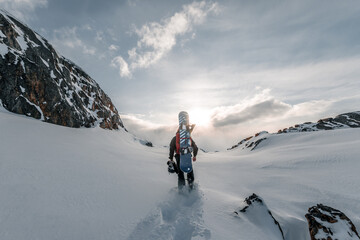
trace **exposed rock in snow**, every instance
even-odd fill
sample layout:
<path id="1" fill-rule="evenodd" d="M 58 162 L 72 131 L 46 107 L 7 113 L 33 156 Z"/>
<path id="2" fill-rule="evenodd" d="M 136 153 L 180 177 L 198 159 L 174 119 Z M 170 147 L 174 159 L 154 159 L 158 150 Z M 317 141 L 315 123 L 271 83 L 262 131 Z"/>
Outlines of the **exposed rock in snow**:
<path id="1" fill-rule="evenodd" d="M 355 128 L 360 127 L 360 111 L 356 111 L 356 112 L 345 113 L 339 115 L 334 118 L 331 117 L 318 120 L 317 123 L 307 122 L 306 122 L 302 124 L 298 124 L 292 127 L 286 128 L 278 131 L 279 134 L 283 133 L 296 132 L 307 132 L 312 131 L 327 130 L 331 130 L 343 128 Z"/>
<path id="2" fill-rule="evenodd" d="M 360 127 L 360 111 L 356 111 L 354 112 L 346 113 L 338 115 L 334 118 L 330 118 L 320 119 L 317 123 L 307 122 L 283 129 L 278 131 L 277 134 L 289 133 L 300 132 L 310 132 L 324 130 L 331 130 L 347 128 L 356 128 Z M 231 150 L 240 147 L 243 149 L 249 148 L 253 150 L 263 141 L 267 139 L 265 136 L 269 136 L 272 135 L 265 131 L 261 131 L 263 132 L 258 133 L 253 136 L 248 137 L 242 140 L 238 143 L 227 149 L 227 150 Z"/>
<path id="3" fill-rule="evenodd" d="M 229 150 L 231 150 L 237 148 L 241 146 L 243 148 L 241 149 L 246 149 L 255 150 L 256 147 L 263 141 L 267 139 L 268 138 L 264 137 L 270 134 L 266 131 L 261 131 L 263 132 L 256 133 L 255 136 L 251 136 L 246 138 L 242 140 L 238 143 L 230 148 L 226 149 Z"/>
<path id="4" fill-rule="evenodd" d="M 346 215 L 340 211 L 330 207 L 319 204 L 308 209 L 309 213 L 305 215 L 308 221 L 311 240 L 319 240 L 326 239 L 324 240 L 343 239 L 360 239 L 360 237 L 354 225 L 350 219 Z"/>
<path id="5" fill-rule="evenodd" d="M 5 109 L 12 112 L 25 115 L 51 123 L 71 127 L 91 127 L 99 125 L 103 128 L 112 129 L 117 129 L 124 126 L 117 111 L 111 100 L 103 91 L 96 82 L 79 67 L 67 59 L 59 55 L 53 47 L 45 40 L 27 26 L 5 12 L 0 11 L 0 98 Z"/>
<path id="6" fill-rule="evenodd" d="M 267 235 L 269 239 L 284 239 L 283 231 L 279 223 L 273 216 L 271 212 L 267 207 L 262 198 L 261 198 L 254 193 L 245 199 L 246 206 L 238 209 L 234 212 L 237 216 L 241 217 L 245 217 L 251 222 L 255 225 Z"/>
<path id="7" fill-rule="evenodd" d="M 149 140 L 144 140 L 140 139 L 139 142 L 143 145 L 150 147 L 154 147 L 153 146 L 152 142 L 148 141 Z"/>

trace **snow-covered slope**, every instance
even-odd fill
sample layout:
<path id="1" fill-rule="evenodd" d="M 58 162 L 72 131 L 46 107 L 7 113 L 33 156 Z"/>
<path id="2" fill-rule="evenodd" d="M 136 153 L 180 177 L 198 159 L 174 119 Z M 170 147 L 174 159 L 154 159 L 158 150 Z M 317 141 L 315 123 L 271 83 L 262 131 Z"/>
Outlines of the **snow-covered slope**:
<path id="1" fill-rule="evenodd" d="M 309 132 L 327 130 L 333 130 L 349 128 L 360 128 L 360 111 L 355 111 L 353 112 L 345 113 L 338 115 L 335 117 L 326 118 L 318 120 L 317 123 L 307 122 L 286 128 L 278 131 L 277 134 L 293 133 L 300 132 Z M 268 133 L 266 130 L 261 132 L 257 133 L 253 136 L 248 137 L 242 140 L 227 150 L 231 150 L 237 148 L 254 150 L 260 143 L 267 139 L 267 137 L 273 135 Z"/>
<path id="2" fill-rule="evenodd" d="M 326 131 L 272 135 L 254 151 L 243 151 L 237 149 L 223 153 L 200 153 L 194 166 L 196 186 L 192 192 L 177 192 L 177 175 L 169 175 L 166 170 L 167 149 L 143 146 L 125 131 L 105 131 L 99 128 L 83 129 L 72 129 L 45 123 L 0 110 L 0 239 L 193 239 L 279 239 L 279 228 L 272 226 L 272 222 L 259 218 L 267 209 L 251 209 L 245 214 L 233 213 L 245 207 L 244 199 L 255 193 L 262 199 L 282 228 L 285 239 L 310 239 L 305 215 L 309 208 L 319 203 L 330 206 L 345 213 L 358 229 L 360 228 L 360 187 L 359 183 L 360 129 L 342 129 L 334 131 Z"/>

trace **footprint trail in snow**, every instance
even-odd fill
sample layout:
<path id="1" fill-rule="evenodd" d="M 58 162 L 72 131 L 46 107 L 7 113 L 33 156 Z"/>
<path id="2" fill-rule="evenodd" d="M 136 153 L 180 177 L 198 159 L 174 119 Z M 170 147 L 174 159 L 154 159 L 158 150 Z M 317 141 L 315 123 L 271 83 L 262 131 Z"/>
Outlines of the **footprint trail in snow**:
<path id="1" fill-rule="evenodd" d="M 211 231 L 204 226 L 203 215 L 203 194 L 196 185 L 193 190 L 189 193 L 187 188 L 182 189 L 185 191 L 178 191 L 176 187 L 170 191 L 168 200 L 165 201 L 159 204 L 158 207 L 142 220 L 138 224 L 128 238 L 128 240 L 143 239 L 153 240 L 164 239 L 182 240 L 199 239 L 211 239 Z"/>

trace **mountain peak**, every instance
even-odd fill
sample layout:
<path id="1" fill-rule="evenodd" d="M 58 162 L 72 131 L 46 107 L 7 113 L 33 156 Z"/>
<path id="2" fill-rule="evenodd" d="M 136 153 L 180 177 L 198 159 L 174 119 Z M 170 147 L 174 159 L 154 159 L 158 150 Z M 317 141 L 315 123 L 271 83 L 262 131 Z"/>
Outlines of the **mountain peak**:
<path id="1" fill-rule="evenodd" d="M 51 123 L 71 127 L 90 127 L 99 126 L 108 129 L 117 129 L 123 125 L 117 110 L 110 99 L 95 81 L 78 66 L 71 61 L 59 55 L 49 42 L 27 26 L 10 15 L 5 11 L 0 11 L 0 99 L 4 108 L 12 112 L 25 115 Z"/>

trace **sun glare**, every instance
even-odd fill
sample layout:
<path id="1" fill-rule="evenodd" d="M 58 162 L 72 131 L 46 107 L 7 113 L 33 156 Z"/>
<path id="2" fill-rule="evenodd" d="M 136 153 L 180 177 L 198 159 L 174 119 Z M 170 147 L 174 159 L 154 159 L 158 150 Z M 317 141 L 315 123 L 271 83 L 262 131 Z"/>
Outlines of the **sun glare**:
<path id="1" fill-rule="evenodd" d="M 188 112 L 189 114 L 189 120 L 191 124 L 195 124 L 198 126 L 205 126 L 209 125 L 210 122 L 211 112 L 207 110 L 199 109 L 193 109 Z"/>

